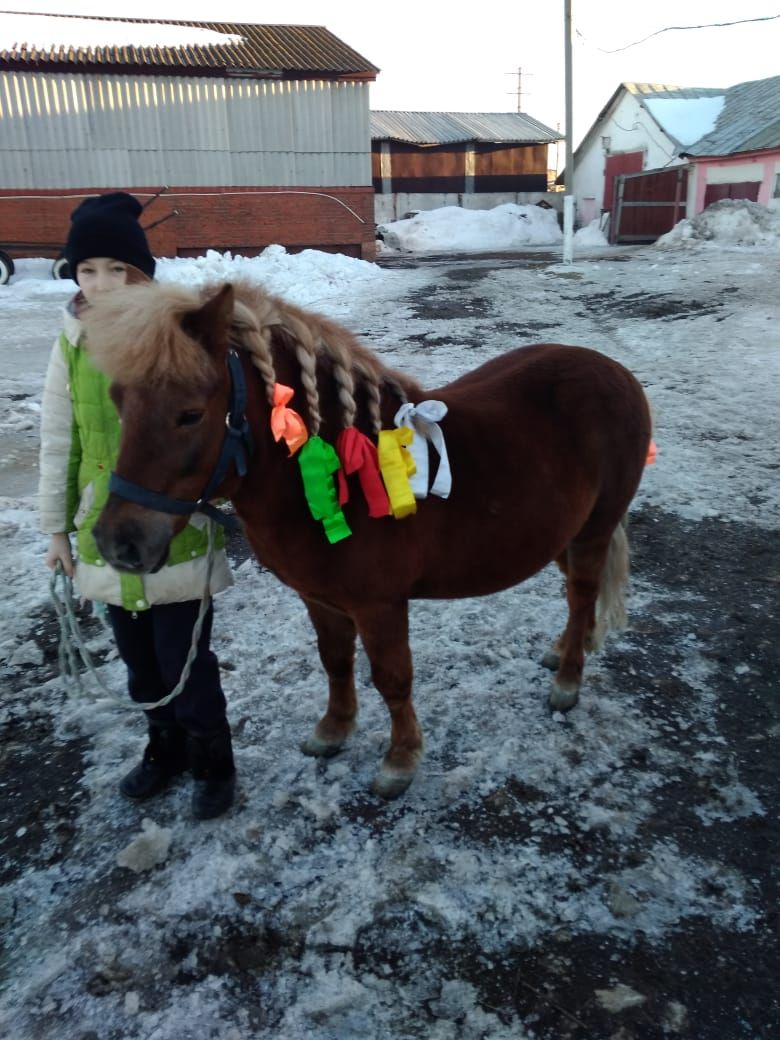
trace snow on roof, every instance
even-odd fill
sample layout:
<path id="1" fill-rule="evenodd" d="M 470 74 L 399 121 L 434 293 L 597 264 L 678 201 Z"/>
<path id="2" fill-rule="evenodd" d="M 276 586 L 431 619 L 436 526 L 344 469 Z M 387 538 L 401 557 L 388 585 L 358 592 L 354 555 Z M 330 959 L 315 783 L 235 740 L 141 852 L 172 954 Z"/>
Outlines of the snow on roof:
<path id="1" fill-rule="evenodd" d="M 168 74 L 196 71 L 200 74 L 210 74 L 209 70 L 241 69 L 248 74 L 269 71 L 298 75 L 321 74 L 372 81 L 380 70 L 323 26 L 196 21 L 25 14 L 0 12 L 0 67 L 31 68 L 38 72 L 83 70 L 86 66 L 105 68 L 108 72 L 129 66 L 146 69 L 161 68 Z"/>
<path id="2" fill-rule="evenodd" d="M 643 104 L 666 133 L 683 146 L 690 145 L 712 131 L 724 106 L 725 92 L 721 95 L 695 98 L 669 98 L 647 97 L 643 100 Z"/>
<path id="3" fill-rule="evenodd" d="M 728 155 L 747 151 L 780 147 L 780 75 L 764 79 L 736 84 L 726 92 L 725 107 L 717 123 L 691 144 L 689 155 Z"/>
<path id="4" fill-rule="evenodd" d="M 7 14 L 0 21 L 0 51 L 11 51 L 24 47 L 28 50 L 47 51 L 60 47 L 81 49 L 99 47 L 158 47 L 211 46 L 245 42 L 243 36 L 182 24 L 168 24 L 89 18 L 75 18 L 64 16 L 46 15 L 33 18 L 25 14 Z"/>

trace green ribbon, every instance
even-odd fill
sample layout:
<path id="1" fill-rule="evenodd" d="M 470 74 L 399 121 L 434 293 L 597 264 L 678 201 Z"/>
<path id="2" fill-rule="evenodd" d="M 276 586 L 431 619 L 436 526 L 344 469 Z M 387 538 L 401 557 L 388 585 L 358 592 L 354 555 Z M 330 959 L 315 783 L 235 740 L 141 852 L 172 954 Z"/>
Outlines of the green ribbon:
<path id="1" fill-rule="evenodd" d="M 318 436 L 311 436 L 299 451 L 298 458 L 305 494 L 312 516 L 323 523 L 326 536 L 331 544 L 350 536 L 352 532 L 339 505 L 335 482 L 333 476 L 340 467 L 339 459 L 333 447 Z"/>

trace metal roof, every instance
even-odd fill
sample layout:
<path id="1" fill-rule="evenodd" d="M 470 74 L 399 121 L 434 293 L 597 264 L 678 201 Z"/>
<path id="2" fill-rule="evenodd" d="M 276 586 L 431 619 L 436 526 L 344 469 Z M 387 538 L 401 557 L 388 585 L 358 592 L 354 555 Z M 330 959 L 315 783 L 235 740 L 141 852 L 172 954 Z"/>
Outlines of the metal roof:
<path id="1" fill-rule="evenodd" d="M 0 68 L 66 72 L 88 71 L 125 72 L 132 67 L 138 71 L 167 73 L 316 77 L 374 80 L 379 69 L 322 26 L 257 24 L 29 14 L 0 13 Z"/>
<path id="2" fill-rule="evenodd" d="M 435 145 L 477 141 L 485 143 L 548 143 L 561 140 L 563 135 L 529 116 L 521 113 L 472 113 L 381 111 L 371 111 L 371 137 L 375 140 L 391 140 L 420 145 Z"/>
<path id="3" fill-rule="evenodd" d="M 683 154 L 694 156 L 717 156 L 780 147 L 780 75 L 765 79 L 737 84 L 725 91 L 725 104 L 713 130 L 685 150 Z"/>

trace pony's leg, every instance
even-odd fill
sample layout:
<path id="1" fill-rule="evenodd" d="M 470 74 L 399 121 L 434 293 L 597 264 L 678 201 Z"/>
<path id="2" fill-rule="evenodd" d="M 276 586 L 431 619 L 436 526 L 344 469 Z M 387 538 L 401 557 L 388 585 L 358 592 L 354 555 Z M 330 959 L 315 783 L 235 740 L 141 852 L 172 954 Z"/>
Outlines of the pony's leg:
<path id="1" fill-rule="evenodd" d="M 304 600 L 317 636 L 319 654 L 329 680 L 329 696 L 327 710 L 301 748 L 305 755 L 328 757 L 336 754 L 354 730 L 357 711 L 357 702 L 354 679 L 354 665 L 356 634 L 355 624 L 350 617 L 310 601 Z"/>
<path id="2" fill-rule="evenodd" d="M 565 633 L 562 633 L 544 654 L 541 660 L 542 666 L 556 673 L 560 665 L 564 637 Z M 568 575 L 568 551 L 564 551 L 555 561 L 559 569 L 566 578 Z"/>
<path id="3" fill-rule="evenodd" d="M 356 616 L 358 630 L 371 665 L 372 680 L 384 699 L 391 717 L 391 734 L 390 745 L 372 785 L 374 793 L 388 799 L 395 798 L 406 790 L 413 778 L 423 754 L 423 740 L 412 702 L 412 687 L 413 669 L 408 637 L 408 605 L 404 603 L 363 609 Z"/>
<path id="4" fill-rule="evenodd" d="M 596 606 L 606 562 L 610 547 L 610 536 L 584 539 L 575 538 L 568 547 L 566 593 L 569 613 L 566 627 L 558 643 L 560 655 L 560 661 L 553 682 L 548 703 L 552 710 L 567 711 L 574 707 L 578 701 L 584 663 L 585 650 L 593 648 L 594 642 L 593 636 L 596 629 Z"/>

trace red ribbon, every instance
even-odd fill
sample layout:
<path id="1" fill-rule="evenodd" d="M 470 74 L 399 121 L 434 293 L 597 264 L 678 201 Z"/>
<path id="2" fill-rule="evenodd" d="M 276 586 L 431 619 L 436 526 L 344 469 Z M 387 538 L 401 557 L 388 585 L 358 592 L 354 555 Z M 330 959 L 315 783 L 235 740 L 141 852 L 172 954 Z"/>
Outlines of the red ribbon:
<path id="1" fill-rule="evenodd" d="M 358 473 L 361 489 L 367 502 L 369 515 L 375 518 L 386 516 L 390 514 L 390 503 L 382 481 L 379 467 L 377 451 L 372 441 L 355 427 L 348 427 L 340 432 L 336 441 L 336 448 L 342 467 L 338 472 L 339 492 L 339 501 L 342 506 L 349 500 L 349 491 L 346 474 Z"/>

